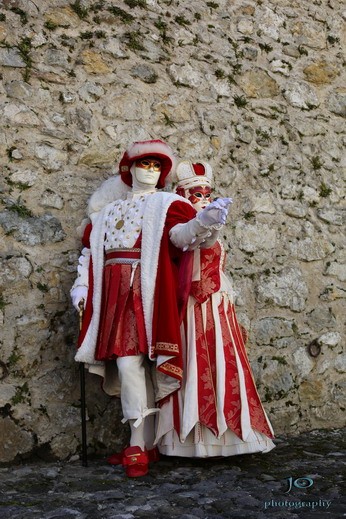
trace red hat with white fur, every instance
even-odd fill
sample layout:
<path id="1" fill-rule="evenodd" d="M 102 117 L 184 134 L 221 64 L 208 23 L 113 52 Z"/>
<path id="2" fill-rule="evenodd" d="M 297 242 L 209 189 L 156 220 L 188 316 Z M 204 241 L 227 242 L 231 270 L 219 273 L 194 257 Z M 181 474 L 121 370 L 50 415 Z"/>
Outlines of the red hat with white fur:
<path id="1" fill-rule="evenodd" d="M 175 159 L 173 151 L 167 144 L 160 140 L 150 140 L 146 141 L 142 141 L 134 142 L 125 152 L 119 164 L 119 172 L 124 183 L 132 187 L 132 175 L 130 170 L 134 162 L 145 157 L 156 157 L 161 163 L 161 173 L 156 187 L 160 189 L 164 187 L 170 180 L 168 176 L 175 166 Z"/>

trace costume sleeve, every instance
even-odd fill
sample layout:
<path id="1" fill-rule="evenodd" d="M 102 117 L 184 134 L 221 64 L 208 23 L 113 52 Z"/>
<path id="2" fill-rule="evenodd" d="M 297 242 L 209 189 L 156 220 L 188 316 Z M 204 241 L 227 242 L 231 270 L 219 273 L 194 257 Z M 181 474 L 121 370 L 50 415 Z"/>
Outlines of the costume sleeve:
<path id="1" fill-rule="evenodd" d="M 169 208 L 166 216 L 166 220 L 165 225 L 168 231 L 169 231 L 176 225 L 181 223 L 185 223 L 194 218 L 197 214 L 194 208 L 186 201 L 181 201 L 177 200 L 172 203 Z"/>
<path id="2" fill-rule="evenodd" d="M 209 247 L 214 244 L 218 237 L 218 233 L 213 226 L 208 227 L 201 224 L 196 217 L 196 211 L 187 203 L 177 201 L 172 204 L 167 215 L 167 221 L 169 228 L 169 236 L 172 243 L 179 249 L 185 251 L 189 251 L 201 248 Z"/>
<path id="3" fill-rule="evenodd" d="M 201 249 L 208 249 L 212 247 L 215 244 L 219 237 L 219 229 L 210 229 L 209 233 L 210 231 L 209 237 L 208 235 L 200 246 Z"/>
<path id="4" fill-rule="evenodd" d="M 80 287 L 88 287 L 89 283 L 88 279 L 89 277 L 90 252 L 90 234 L 92 229 L 92 225 L 88 224 L 85 229 L 83 234 L 82 243 L 84 246 L 82 250 L 79 258 L 77 270 L 78 274 L 76 279 L 70 291 L 71 295 L 75 288 Z"/>

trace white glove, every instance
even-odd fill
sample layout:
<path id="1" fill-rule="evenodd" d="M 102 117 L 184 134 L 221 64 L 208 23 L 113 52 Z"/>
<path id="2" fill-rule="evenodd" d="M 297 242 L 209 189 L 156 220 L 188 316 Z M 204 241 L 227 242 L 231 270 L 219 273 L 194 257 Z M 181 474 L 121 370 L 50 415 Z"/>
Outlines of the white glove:
<path id="1" fill-rule="evenodd" d="M 178 248 L 184 251 L 189 250 L 193 250 L 197 248 L 207 240 L 212 234 L 214 230 L 204 227 L 197 221 L 196 217 L 191 220 L 183 224 L 177 224 L 170 230 L 169 234 L 171 242 Z M 214 242 L 217 238 L 217 235 L 214 240 Z"/>
<path id="2" fill-rule="evenodd" d="M 79 306 L 78 306 L 81 300 L 84 299 L 84 308 L 85 308 L 88 292 L 88 287 L 84 286 L 77 286 L 72 289 L 70 293 L 72 301 L 74 308 L 78 311 L 80 310 Z"/>
<path id="3" fill-rule="evenodd" d="M 221 226 L 225 224 L 227 218 L 229 205 L 234 201 L 230 198 L 218 198 L 212 202 L 206 207 L 198 213 L 197 217 L 197 221 L 204 227 L 208 227 Z"/>

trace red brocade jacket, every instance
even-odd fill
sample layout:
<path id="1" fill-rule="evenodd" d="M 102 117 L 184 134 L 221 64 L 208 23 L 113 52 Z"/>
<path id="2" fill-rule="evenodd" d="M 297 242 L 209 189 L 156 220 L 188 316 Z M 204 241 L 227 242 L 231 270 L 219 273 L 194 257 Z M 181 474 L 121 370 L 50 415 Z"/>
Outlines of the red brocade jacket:
<path id="1" fill-rule="evenodd" d="M 185 254 L 170 242 L 169 231 L 177 224 L 185 223 L 195 217 L 196 213 L 190 204 L 180 197 L 166 193 L 158 193 L 150 196 L 156 196 L 158 206 L 152 205 L 152 215 L 149 215 L 147 223 L 144 215 L 141 234 L 138 241 L 141 245 L 141 279 L 142 303 L 148 342 L 148 354 L 150 359 L 155 360 L 161 355 L 169 358 L 158 366 L 159 371 L 181 382 L 183 374 L 183 367 L 181 345 L 178 288 L 178 274 L 182 256 Z M 82 241 L 84 247 L 91 250 L 88 272 L 88 295 L 84 315 L 83 323 L 78 342 L 79 348 L 76 355 L 76 360 L 90 364 L 98 364 L 94 357 L 98 333 L 98 329 L 102 284 L 100 280 L 104 265 L 104 251 L 99 250 L 103 246 L 104 234 L 101 219 L 105 218 L 106 211 L 101 211 L 93 223 L 88 225 L 85 230 Z M 148 292 L 152 292 L 151 299 L 146 298 Z"/>

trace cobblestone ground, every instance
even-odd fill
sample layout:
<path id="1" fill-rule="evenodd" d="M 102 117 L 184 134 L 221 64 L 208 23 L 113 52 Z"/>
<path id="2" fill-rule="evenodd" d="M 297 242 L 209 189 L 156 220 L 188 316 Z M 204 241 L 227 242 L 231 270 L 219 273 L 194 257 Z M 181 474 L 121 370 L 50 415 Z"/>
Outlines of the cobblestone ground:
<path id="1" fill-rule="evenodd" d="M 342 485 L 345 472 L 345 430 L 327 431 L 315 431 L 293 438 L 280 438 L 276 440 L 277 447 L 269 453 L 210 460 L 195 460 L 166 457 L 151 467 L 150 474 L 142 478 L 134 479 L 126 478 L 121 467 L 109 467 L 104 460 L 90 459 L 88 467 L 83 467 L 79 461 L 64 463 L 29 463 L 0 469 L 0 519 L 52 519 L 57 518 L 124 519 L 141 518 L 218 519 L 222 518 L 271 519 L 325 519 L 346 517 L 346 509 Z"/>

